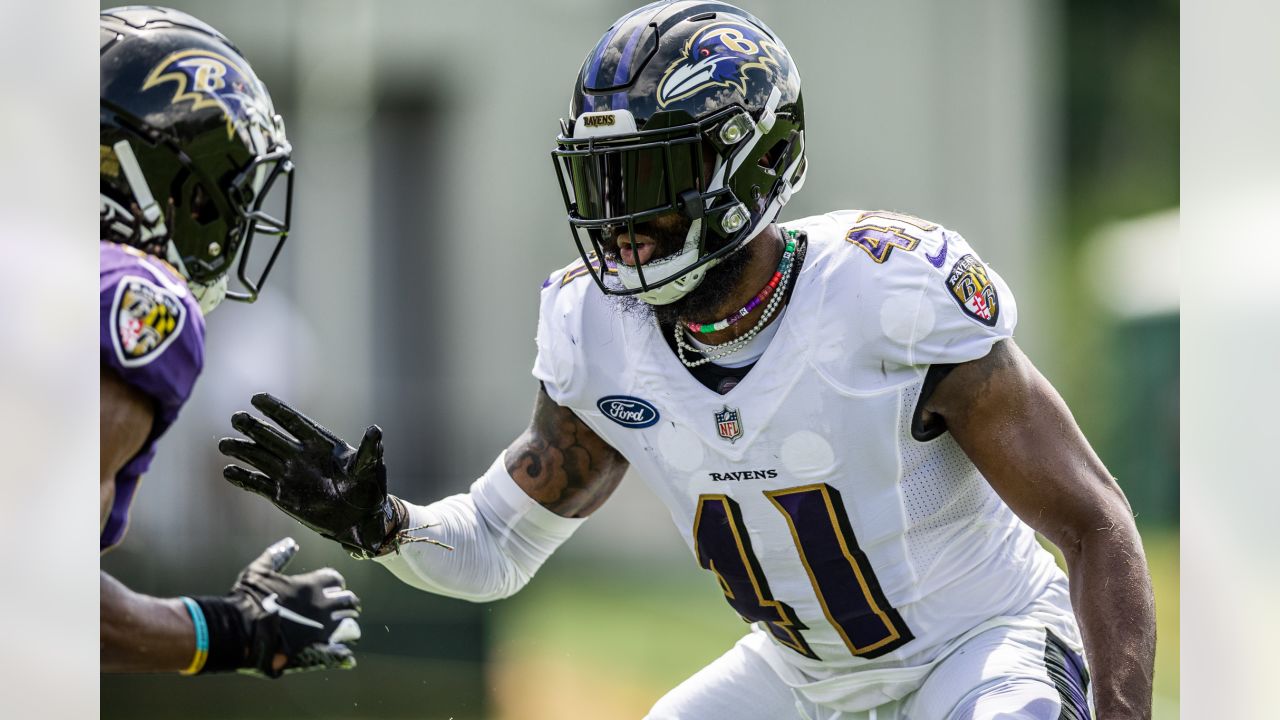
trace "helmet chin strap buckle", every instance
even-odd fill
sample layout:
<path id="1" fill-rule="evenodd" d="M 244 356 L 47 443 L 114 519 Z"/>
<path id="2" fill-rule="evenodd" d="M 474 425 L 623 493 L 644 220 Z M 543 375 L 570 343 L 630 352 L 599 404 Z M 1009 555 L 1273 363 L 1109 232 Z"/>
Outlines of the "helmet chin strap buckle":
<path id="1" fill-rule="evenodd" d="M 691 220 L 695 220 L 703 218 L 705 214 L 705 205 L 698 190 L 690 189 L 679 194 L 678 199 L 678 206 L 685 217 Z"/>

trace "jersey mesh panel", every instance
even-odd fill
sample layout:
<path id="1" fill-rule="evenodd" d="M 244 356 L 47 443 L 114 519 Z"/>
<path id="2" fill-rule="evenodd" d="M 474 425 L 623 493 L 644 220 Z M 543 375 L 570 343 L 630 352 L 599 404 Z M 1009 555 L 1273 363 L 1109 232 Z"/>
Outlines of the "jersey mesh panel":
<path id="1" fill-rule="evenodd" d="M 986 506 L 998 501 L 994 493 L 949 434 L 944 434 L 924 444 L 911 437 L 910 426 L 920 388 L 919 383 L 904 392 L 899 432 L 902 455 L 901 489 L 910 527 L 906 534 L 912 562 L 920 576 L 927 574 L 938 554 L 953 538 L 977 517 L 987 517 Z M 942 444 L 941 452 L 930 452 L 930 446 Z"/>

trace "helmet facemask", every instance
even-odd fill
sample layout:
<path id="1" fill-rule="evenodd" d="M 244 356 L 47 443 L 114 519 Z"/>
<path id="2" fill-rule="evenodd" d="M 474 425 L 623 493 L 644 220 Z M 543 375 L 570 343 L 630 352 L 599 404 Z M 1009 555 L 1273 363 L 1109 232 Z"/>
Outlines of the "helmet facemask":
<path id="1" fill-rule="evenodd" d="M 571 121 L 564 122 L 553 156 L 572 235 L 581 257 L 602 291 L 609 295 L 634 296 L 652 305 L 669 305 L 696 289 L 710 270 L 763 231 L 804 179 L 803 118 L 798 76 L 785 49 L 760 22 L 732 6 L 715 3 L 722 11 L 707 13 L 708 3 L 679 2 L 640 8 L 616 22 L 584 62 L 571 104 Z M 632 265 L 618 261 L 613 234 L 635 238 L 637 226 L 674 213 L 686 220 L 688 231 L 681 246 Z"/>
<path id="2" fill-rule="evenodd" d="M 627 296 L 636 295 L 649 304 L 669 304 L 693 290 L 713 266 L 757 235 L 776 215 L 776 207 L 768 217 L 753 211 L 734 189 L 734 177 L 764 136 L 748 112 L 733 105 L 702 120 L 636 132 L 626 110 L 581 115 L 573 132 L 562 132 L 553 154 L 572 233 L 580 253 L 606 294 Z M 634 237 L 636 226 L 674 212 L 691 223 L 681 250 L 634 266 L 607 261 L 617 253 L 610 246 L 611 232 L 617 228 Z M 604 122 L 623 131 L 610 133 L 589 132 L 591 122 Z M 608 282 L 606 275 L 616 274 L 617 282 Z"/>

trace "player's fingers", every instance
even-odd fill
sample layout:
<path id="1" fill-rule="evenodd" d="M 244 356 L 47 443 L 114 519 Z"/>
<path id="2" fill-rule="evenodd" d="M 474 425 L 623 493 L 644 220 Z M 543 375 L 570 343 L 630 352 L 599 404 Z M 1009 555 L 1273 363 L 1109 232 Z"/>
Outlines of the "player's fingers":
<path id="1" fill-rule="evenodd" d="M 282 476 L 283 464 L 281 459 L 253 441 L 236 438 L 222 438 L 218 444 L 218 450 L 222 454 L 245 463 L 270 475 Z"/>
<path id="2" fill-rule="evenodd" d="M 330 602 L 332 607 L 347 610 L 353 610 L 358 614 L 361 608 L 359 598 L 354 592 L 335 587 L 329 587 L 324 589 L 324 595 Z"/>
<path id="3" fill-rule="evenodd" d="M 282 427 L 300 441 L 305 442 L 317 440 L 322 436 L 317 432 L 313 422 L 287 404 L 269 393 L 259 393 L 252 396 L 251 404 L 268 418 Z"/>
<path id="4" fill-rule="evenodd" d="M 252 405 L 299 440 L 303 442 L 322 440 L 333 442 L 343 442 L 326 429 L 279 399 L 268 393 L 257 393 L 251 399 Z"/>
<path id="5" fill-rule="evenodd" d="M 341 643 L 332 643 L 316 642 L 301 649 L 292 658 L 288 658 L 288 665 L 282 668 L 284 674 L 291 674 L 326 669 L 350 669 L 356 667 L 356 662 L 353 651 Z M 277 660 L 276 665 L 279 669 L 280 664 Z"/>
<path id="6" fill-rule="evenodd" d="M 331 587 L 335 587 L 339 590 L 344 590 L 346 586 L 345 579 L 338 571 L 331 568 L 325 567 L 296 576 L 296 579 L 300 582 L 323 588 L 322 592 L 327 593 Z"/>
<path id="7" fill-rule="evenodd" d="M 234 485 L 242 489 L 271 498 L 275 497 L 275 483 L 265 474 L 247 469 L 236 465 L 228 465 L 223 468 L 223 477 Z"/>
<path id="8" fill-rule="evenodd" d="M 351 648 L 339 643 L 331 643 L 325 649 L 325 664 L 327 667 L 350 670 L 356 667 L 357 661 Z"/>
<path id="9" fill-rule="evenodd" d="M 234 414 L 231 419 L 231 424 L 233 428 L 270 451 L 283 457 L 300 451 L 300 446 L 275 428 L 246 412 L 241 411 Z"/>
<path id="10" fill-rule="evenodd" d="M 284 569 L 301 547 L 290 537 L 286 537 L 270 546 L 257 558 L 249 565 L 250 569 L 261 573 L 272 572 L 278 572 Z"/>
<path id="11" fill-rule="evenodd" d="M 351 618 L 343 618 L 329 638 L 329 642 L 333 644 L 348 644 L 358 642 L 361 637 L 361 631 L 359 626 L 355 619 Z"/>
<path id="12" fill-rule="evenodd" d="M 367 428 L 357 453 L 355 467 L 356 472 L 360 473 L 367 468 L 381 461 L 383 455 L 382 438 L 382 429 L 375 423 Z"/>

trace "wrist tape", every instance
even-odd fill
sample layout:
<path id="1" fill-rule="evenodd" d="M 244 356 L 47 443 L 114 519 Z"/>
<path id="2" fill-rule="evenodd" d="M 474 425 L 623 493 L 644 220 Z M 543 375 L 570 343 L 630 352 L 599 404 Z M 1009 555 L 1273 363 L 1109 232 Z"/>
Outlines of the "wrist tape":
<path id="1" fill-rule="evenodd" d="M 245 666 L 248 653 L 248 642 L 242 611 L 225 597 L 196 597 L 195 601 L 204 615 L 208 634 L 208 655 L 200 674 L 234 671 Z"/>

